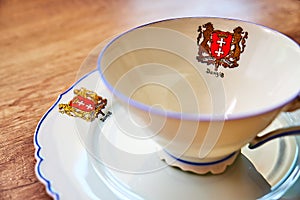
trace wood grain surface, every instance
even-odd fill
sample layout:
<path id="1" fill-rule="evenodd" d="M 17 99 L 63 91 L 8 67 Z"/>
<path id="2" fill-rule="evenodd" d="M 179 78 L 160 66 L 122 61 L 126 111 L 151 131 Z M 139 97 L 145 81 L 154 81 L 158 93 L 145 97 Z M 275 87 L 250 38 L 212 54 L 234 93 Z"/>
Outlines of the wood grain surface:
<path id="1" fill-rule="evenodd" d="M 46 193 L 44 185 L 37 180 L 34 169 L 35 164 L 33 138 L 36 126 L 43 115 L 55 101 L 58 95 L 71 85 L 76 79 L 80 64 L 88 54 L 98 43 L 138 25 L 165 18 L 187 16 L 215 16 L 235 18 L 249 21 L 261 24 L 277 30 L 300 42 L 300 1 L 296 0 L 227 0 L 214 0 L 210 1 L 200 0 L 191 1 L 167 0 L 113 0 L 109 1 L 93 0 L 73 0 L 69 1 L 53 0 L 0 0 L 0 126 L 0 199 L 51 199 Z"/>

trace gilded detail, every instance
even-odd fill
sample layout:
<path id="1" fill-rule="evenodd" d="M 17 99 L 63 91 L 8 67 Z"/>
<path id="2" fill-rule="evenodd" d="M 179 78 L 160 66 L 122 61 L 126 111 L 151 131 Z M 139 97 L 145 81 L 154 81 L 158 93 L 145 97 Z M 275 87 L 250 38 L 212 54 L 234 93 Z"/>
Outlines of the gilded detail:
<path id="1" fill-rule="evenodd" d="M 75 89 L 74 92 L 75 95 L 73 99 L 67 104 L 59 104 L 59 112 L 63 114 L 66 114 L 73 117 L 78 117 L 83 119 L 87 121 L 93 121 L 100 114 L 105 117 L 105 113 L 101 110 L 103 110 L 107 104 L 107 99 L 103 98 L 99 96 L 94 92 L 86 89 L 84 88 L 80 88 L 82 89 Z"/>

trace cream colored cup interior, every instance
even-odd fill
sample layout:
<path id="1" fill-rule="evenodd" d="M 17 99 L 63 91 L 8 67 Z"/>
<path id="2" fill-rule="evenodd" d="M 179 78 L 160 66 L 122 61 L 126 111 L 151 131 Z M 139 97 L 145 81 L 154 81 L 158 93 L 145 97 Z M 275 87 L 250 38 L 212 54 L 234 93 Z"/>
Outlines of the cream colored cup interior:
<path id="1" fill-rule="evenodd" d="M 105 81 L 120 94 L 150 107 L 158 105 L 166 111 L 201 115 L 224 114 L 228 117 L 252 114 L 264 112 L 283 105 L 294 98 L 299 93 L 300 79 L 300 72 L 298 63 L 299 55 L 299 46 L 281 34 L 261 26 L 240 21 L 209 18 L 185 18 L 181 19 L 164 21 L 137 28 L 122 35 L 113 41 L 103 52 L 100 65 Z M 201 63 L 196 60 L 198 48 L 196 41 L 198 34 L 197 30 L 199 26 L 211 21 L 216 29 L 231 31 L 238 25 L 248 32 L 245 50 L 240 56 L 239 66 L 235 68 L 225 68 L 220 66 L 217 72 L 214 70 L 214 66 Z M 223 78 L 206 72 L 208 71 L 225 74 Z"/>

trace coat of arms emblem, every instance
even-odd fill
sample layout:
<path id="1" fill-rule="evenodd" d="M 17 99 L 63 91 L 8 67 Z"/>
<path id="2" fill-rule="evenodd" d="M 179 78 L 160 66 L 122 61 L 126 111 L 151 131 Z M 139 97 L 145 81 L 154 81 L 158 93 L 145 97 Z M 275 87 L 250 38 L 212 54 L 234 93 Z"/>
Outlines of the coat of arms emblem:
<path id="1" fill-rule="evenodd" d="M 103 117 L 105 115 L 102 110 L 104 109 L 107 104 L 107 99 L 103 98 L 99 96 L 94 92 L 86 89 L 84 88 L 80 88 L 82 89 L 75 89 L 74 92 L 75 95 L 71 101 L 70 100 L 68 104 L 59 104 L 59 112 L 74 117 L 79 117 L 87 121 L 93 121 L 100 113 Z"/>
<path id="2" fill-rule="evenodd" d="M 223 66 L 225 68 L 234 68 L 239 66 L 238 62 L 240 59 L 240 54 L 244 52 L 246 40 L 248 37 L 248 32 L 244 32 L 242 28 L 239 26 L 233 29 L 233 33 L 226 31 L 214 30 L 213 23 L 209 22 L 201 26 L 199 26 L 198 30 L 199 34 L 197 38 L 197 44 L 199 47 L 198 56 L 196 57 L 199 62 L 214 65 L 217 72 L 219 66 Z"/>

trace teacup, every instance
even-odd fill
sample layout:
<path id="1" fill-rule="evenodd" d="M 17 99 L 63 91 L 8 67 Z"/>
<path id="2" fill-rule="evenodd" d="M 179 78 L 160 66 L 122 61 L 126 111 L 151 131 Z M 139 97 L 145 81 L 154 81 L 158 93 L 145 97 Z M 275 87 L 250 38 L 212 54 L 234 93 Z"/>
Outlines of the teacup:
<path id="1" fill-rule="evenodd" d="M 298 62 L 300 55 L 299 45 L 284 35 L 266 27 L 251 23 L 237 20 L 217 18 L 194 17 L 172 19 L 156 22 L 135 28 L 113 39 L 102 51 L 98 60 L 98 68 L 103 82 L 128 112 L 126 117 L 130 117 L 140 128 L 150 130 L 150 137 L 162 147 L 160 155 L 168 164 L 200 174 L 210 172 L 214 174 L 222 173 L 228 165 L 232 164 L 243 146 L 250 142 L 250 147 L 254 148 L 271 139 L 281 136 L 300 133 L 300 126 L 294 126 L 276 130 L 261 137 L 257 135 L 268 126 L 282 112 L 297 110 L 300 106 L 300 70 Z M 140 137 L 137 132 L 134 137 Z"/>

